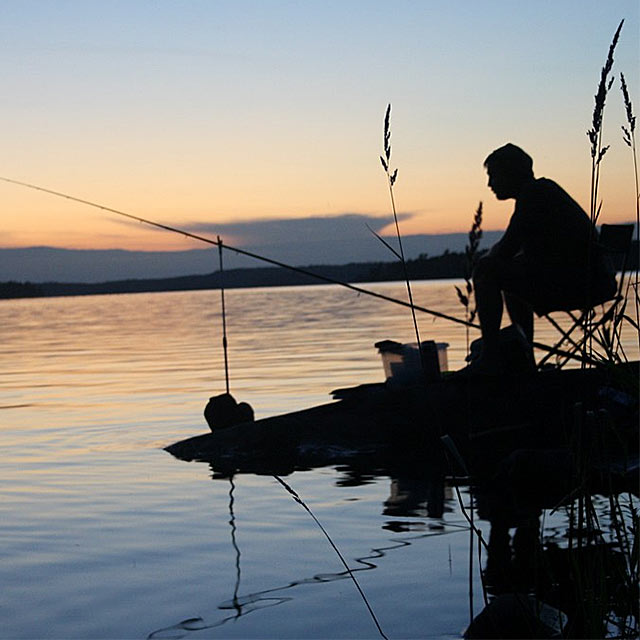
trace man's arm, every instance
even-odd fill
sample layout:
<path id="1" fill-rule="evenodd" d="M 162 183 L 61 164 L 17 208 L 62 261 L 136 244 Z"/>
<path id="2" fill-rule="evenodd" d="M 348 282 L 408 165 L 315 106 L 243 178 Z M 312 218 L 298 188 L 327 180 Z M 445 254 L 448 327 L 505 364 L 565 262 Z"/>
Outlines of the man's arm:
<path id="1" fill-rule="evenodd" d="M 522 227 L 517 210 L 512 216 L 508 226 L 501 239 L 493 245 L 489 252 L 488 256 L 510 259 L 522 249 L 523 241 Z"/>

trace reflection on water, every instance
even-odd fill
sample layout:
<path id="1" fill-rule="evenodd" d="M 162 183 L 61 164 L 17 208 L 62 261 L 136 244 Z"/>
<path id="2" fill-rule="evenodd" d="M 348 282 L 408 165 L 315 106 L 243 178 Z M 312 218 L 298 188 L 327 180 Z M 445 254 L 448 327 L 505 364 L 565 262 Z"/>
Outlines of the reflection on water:
<path id="1" fill-rule="evenodd" d="M 347 573 L 314 522 L 271 476 L 245 475 L 213 479 L 208 465 L 182 463 L 161 450 L 165 445 L 207 430 L 202 414 L 207 398 L 224 390 L 219 294 L 194 292 L 1 301 L 0 406 L 3 455 L 0 461 L 0 509 L 2 545 L 3 622 L 0 638 L 53 638 L 180 637 L 190 634 L 228 638 L 375 637 L 377 631 Z M 458 637 L 468 622 L 468 525 L 453 485 L 434 460 L 423 458 L 419 464 L 369 467 L 356 464 L 293 473 L 287 479 L 328 532 L 358 580 L 380 624 L 390 637 Z M 331 389 L 381 381 L 383 371 L 373 343 L 385 339 L 413 341 L 413 327 L 406 309 L 331 287 L 315 287 L 228 291 L 227 300 L 231 389 L 236 397 L 251 404 L 260 418 L 326 402 Z M 451 368 L 462 366 L 466 348 L 465 328 L 424 316 L 419 319 L 422 337 L 448 343 Z M 415 283 L 414 294 L 417 304 L 462 316 L 452 282 Z M 562 546 L 569 515 L 562 509 L 545 517 L 545 532 Z M 402 284 L 378 284 L 369 286 L 398 297 L 405 295 Z M 469 488 L 460 486 L 462 505 L 469 510 Z M 480 594 L 478 563 L 474 563 L 473 585 Z M 483 605 L 477 597 L 475 614 Z M 545 342 L 545 328 L 537 336 Z"/>
<path id="2" fill-rule="evenodd" d="M 183 620 L 176 624 L 150 633 L 147 638 L 180 638 L 186 636 L 190 632 L 220 627 L 241 617 L 260 609 L 286 603 L 291 597 L 276 597 L 272 595 L 304 583 L 300 582 L 292 583 L 283 587 L 278 587 L 251 594 L 240 596 L 239 592 L 241 580 L 241 552 L 237 539 L 237 528 L 234 510 L 234 495 L 235 485 L 233 477 L 229 477 L 229 523 L 231 531 L 231 544 L 235 554 L 235 566 L 236 574 L 231 601 L 220 602 L 217 608 L 221 610 L 234 610 L 233 615 L 224 616 L 217 620 L 209 622 L 200 617 Z"/>
<path id="3" fill-rule="evenodd" d="M 445 487 L 443 474 L 428 474 L 423 475 L 391 478 L 390 497 L 385 501 L 383 514 L 387 516 L 412 516 L 434 518 L 442 518 L 445 506 Z"/>
<path id="4" fill-rule="evenodd" d="M 383 515 L 390 516 L 403 520 L 388 520 L 381 528 L 404 536 L 395 536 L 392 543 L 371 548 L 367 554 L 354 557 L 344 571 L 324 572 L 295 580 L 283 585 L 272 587 L 256 592 L 239 595 L 242 571 L 241 559 L 242 555 L 238 540 L 239 532 L 234 512 L 234 479 L 229 477 L 229 523 L 231 531 L 231 544 L 235 553 L 236 578 L 231 599 L 218 603 L 217 609 L 225 611 L 233 610 L 233 615 L 191 618 L 152 632 L 148 638 L 182 638 L 193 632 L 220 627 L 258 610 L 283 604 L 293 599 L 295 593 L 288 593 L 302 586 L 323 584 L 346 580 L 357 580 L 356 575 L 377 569 L 380 561 L 390 553 L 407 548 L 419 542 L 424 542 L 431 538 L 446 536 L 467 529 L 462 523 L 446 523 L 442 520 L 445 509 L 445 501 L 449 503 L 446 511 L 453 512 L 452 488 L 445 485 L 444 475 L 427 468 L 426 474 L 395 478 L 389 478 L 390 496 L 383 504 Z M 298 493 L 280 478 L 275 477 L 276 481 L 305 509 L 315 521 L 315 516 Z M 316 521 L 331 545 L 335 544 L 320 522 Z M 419 515 L 435 521 L 424 523 L 413 518 Z M 407 536 L 408 533 L 420 531 L 419 535 Z M 334 546 L 334 551 L 343 560 L 339 550 Z M 378 627 L 380 636 L 385 637 L 384 632 Z M 214 472 L 214 476 L 220 481 L 224 480 Z M 343 484 L 339 478 L 335 484 Z M 362 594 L 367 607 L 366 595 Z"/>

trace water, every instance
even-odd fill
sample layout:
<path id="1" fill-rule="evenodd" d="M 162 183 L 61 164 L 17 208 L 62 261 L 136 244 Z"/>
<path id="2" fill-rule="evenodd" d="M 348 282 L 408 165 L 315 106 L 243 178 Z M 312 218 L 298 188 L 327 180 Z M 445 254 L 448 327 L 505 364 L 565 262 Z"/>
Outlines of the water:
<path id="1" fill-rule="evenodd" d="M 1 638 L 378 638 L 376 627 L 353 583 L 316 524 L 272 476 L 239 475 L 232 479 L 214 479 L 208 464 L 180 462 L 162 450 L 165 445 L 208 430 L 201 414 L 208 397 L 224 390 L 219 292 L 206 291 L 1 301 L 0 404 L 2 451 L 0 462 Z M 458 638 L 469 620 L 469 532 L 453 488 L 445 487 L 444 513 L 429 517 L 424 498 L 410 515 L 383 505 L 399 487 L 386 476 L 368 475 L 354 480 L 339 469 L 325 468 L 291 474 L 285 479 L 312 509 L 348 562 L 387 636 L 394 638 Z M 386 338 L 412 342 L 413 330 L 408 310 L 331 286 L 227 291 L 231 388 L 236 397 L 252 404 L 259 418 L 326 402 L 331 389 L 382 380 L 382 368 L 373 343 Z M 465 328 L 421 315 L 421 337 L 448 342 L 450 367 L 461 367 L 466 349 Z M 463 316 L 451 281 L 416 283 L 416 304 Z M 472 571 L 474 612 L 482 608 L 476 558 Z M 396 297 L 405 295 L 401 284 L 377 284 L 370 287 Z M 469 496 L 463 488 L 460 498 L 468 504 Z M 536 338 L 552 340 L 544 330 Z"/>

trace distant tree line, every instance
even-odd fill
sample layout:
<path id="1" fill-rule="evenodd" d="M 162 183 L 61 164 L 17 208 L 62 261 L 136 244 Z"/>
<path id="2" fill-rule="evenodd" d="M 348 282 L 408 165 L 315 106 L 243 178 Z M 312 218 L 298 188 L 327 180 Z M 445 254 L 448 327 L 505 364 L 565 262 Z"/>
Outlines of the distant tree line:
<path id="1" fill-rule="evenodd" d="M 10 281 L 8 282 L 0 282 L 0 299 L 39 297 L 45 295 L 43 288 L 39 285 L 28 282 L 22 282 Z"/>
<path id="2" fill-rule="evenodd" d="M 27 282 L 0 282 L 0 298 L 84 295 L 214 289 L 219 289 L 223 282 L 226 288 L 239 288 L 323 284 L 322 279 L 284 268 L 262 267 L 226 270 L 222 279 L 219 271 L 212 274 L 153 279 L 134 279 L 94 283 L 51 283 L 34 284 Z M 383 262 L 352 263 L 343 265 L 316 265 L 301 267 L 306 272 L 341 282 L 357 283 L 404 280 L 404 270 L 400 262 Z M 464 253 L 445 251 L 442 255 L 434 257 L 422 254 L 417 258 L 406 262 L 408 276 L 412 280 L 462 278 L 466 276 L 467 260 Z M 631 270 L 638 270 L 638 244 L 634 243 L 627 268 Z"/>
<path id="3" fill-rule="evenodd" d="M 468 263 L 465 254 L 446 250 L 442 255 L 435 257 L 430 257 L 426 254 L 421 254 L 415 259 L 406 261 L 407 276 L 412 280 L 458 278 L 465 278 Z M 398 261 L 391 263 L 379 263 L 371 268 L 369 277 L 370 281 L 391 280 L 404 280 L 404 270 L 402 264 Z"/>

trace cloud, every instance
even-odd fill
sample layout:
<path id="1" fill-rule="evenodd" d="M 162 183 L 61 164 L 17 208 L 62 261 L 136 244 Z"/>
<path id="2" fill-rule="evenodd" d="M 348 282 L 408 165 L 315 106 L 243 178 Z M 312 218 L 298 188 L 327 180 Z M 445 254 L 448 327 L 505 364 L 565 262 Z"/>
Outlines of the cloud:
<path id="1" fill-rule="evenodd" d="M 195 222 L 181 227 L 190 232 L 214 238 L 219 235 L 227 246 L 233 246 L 290 264 L 301 265 L 392 260 L 394 255 L 371 231 L 378 233 L 391 224 L 390 215 L 344 213 L 339 215 L 315 216 L 291 219 L 278 218 L 220 223 Z M 232 258 L 229 263 L 234 266 L 258 266 L 246 260 Z M 402 219 L 408 218 L 412 214 L 404 213 L 398 216 Z M 389 243 L 395 247 L 397 240 L 389 237 Z"/>
<path id="2" fill-rule="evenodd" d="M 378 243 L 369 229 L 378 233 L 391 223 L 389 216 L 366 214 L 344 213 L 339 215 L 315 216 L 292 219 L 277 218 L 225 223 L 206 223 L 202 222 L 192 223 L 183 228 L 188 231 L 200 234 L 218 235 L 231 244 L 230 237 L 240 246 L 279 246 L 312 241 L 316 244 L 323 242 L 356 242 L 361 243 L 371 239 Z M 408 219 L 411 215 L 410 213 L 399 214 L 399 219 Z"/>
<path id="3" fill-rule="evenodd" d="M 384 231 L 393 230 L 392 220 L 390 215 L 344 213 L 331 216 L 314 216 L 297 219 L 283 219 L 277 218 L 224 223 L 192 223 L 183 228 L 191 232 L 212 237 L 220 235 L 227 247 L 235 247 L 292 265 L 333 264 L 343 264 L 354 262 L 395 261 L 397 256 L 376 237 L 372 231 L 383 236 L 389 245 L 397 249 L 398 245 L 395 235 L 384 235 Z M 462 250 L 466 241 L 466 233 L 439 235 L 402 235 L 406 258 L 413 258 L 422 253 L 438 255 L 448 248 L 452 250 Z M 230 253 L 228 264 L 233 267 L 260 266 L 253 260 Z M 401 221 L 412 217 L 412 213 L 404 212 L 398 216 Z"/>

